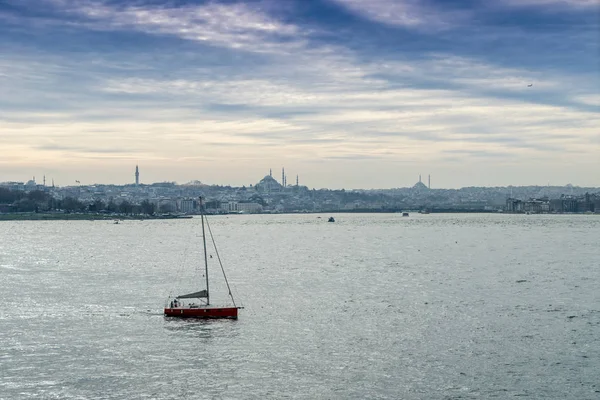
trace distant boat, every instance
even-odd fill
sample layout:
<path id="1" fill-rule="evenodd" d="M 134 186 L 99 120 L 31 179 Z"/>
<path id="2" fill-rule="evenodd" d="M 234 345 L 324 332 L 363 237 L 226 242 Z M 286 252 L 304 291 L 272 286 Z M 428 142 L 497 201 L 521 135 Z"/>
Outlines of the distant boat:
<path id="1" fill-rule="evenodd" d="M 402 215 L 404 217 L 409 217 L 409 213 L 407 212 L 403 212 Z"/>
<path id="2" fill-rule="evenodd" d="M 335 219 L 332 217 L 331 216 L 328 220 L 328 222 L 335 222 Z"/>
<path id="3" fill-rule="evenodd" d="M 119 224 L 119 222 L 120 221 L 116 220 L 115 219 L 114 224 Z"/>
<path id="4" fill-rule="evenodd" d="M 205 223 L 205 217 L 202 204 L 202 198 L 200 198 L 200 203 L 204 257 L 206 284 L 206 288 L 192 293 L 177 296 L 173 298 L 169 297 L 166 305 L 164 309 L 164 315 L 169 317 L 215 319 L 221 319 L 225 318 L 234 319 L 238 319 L 238 309 L 243 308 L 237 306 L 229 285 L 226 275 L 215 247 L 225 282 L 233 305 L 216 306 L 210 303 L 208 265 L 208 260 L 206 246 Z M 206 222 L 213 244 L 214 240 L 207 220 Z"/>
<path id="5" fill-rule="evenodd" d="M 429 211 L 425 210 L 422 210 L 418 212 L 421 214 L 429 214 Z"/>

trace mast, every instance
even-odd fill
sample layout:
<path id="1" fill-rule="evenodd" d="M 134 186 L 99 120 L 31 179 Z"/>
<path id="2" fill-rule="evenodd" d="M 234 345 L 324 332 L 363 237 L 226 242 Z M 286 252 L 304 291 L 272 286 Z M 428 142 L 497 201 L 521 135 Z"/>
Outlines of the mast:
<path id="1" fill-rule="evenodd" d="M 204 215 L 203 208 L 202 197 L 200 197 L 200 210 L 202 225 L 203 241 L 204 253 L 205 269 L 206 285 L 206 289 L 207 305 L 210 304 L 209 297 L 209 289 L 208 266 L 207 255 L 206 240 L 204 222 Z"/>

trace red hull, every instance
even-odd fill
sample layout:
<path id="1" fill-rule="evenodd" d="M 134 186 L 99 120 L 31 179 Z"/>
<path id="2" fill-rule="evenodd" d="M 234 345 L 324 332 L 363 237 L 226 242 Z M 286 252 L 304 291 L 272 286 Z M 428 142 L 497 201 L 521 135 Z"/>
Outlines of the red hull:
<path id="1" fill-rule="evenodd" d="M 238 319 L 238 308 L 234 307 L 211 308 L 164 308 L 164 315 L 169 317 L 190 318 L 222 319 L 226 318 L 233 319 Z"/>

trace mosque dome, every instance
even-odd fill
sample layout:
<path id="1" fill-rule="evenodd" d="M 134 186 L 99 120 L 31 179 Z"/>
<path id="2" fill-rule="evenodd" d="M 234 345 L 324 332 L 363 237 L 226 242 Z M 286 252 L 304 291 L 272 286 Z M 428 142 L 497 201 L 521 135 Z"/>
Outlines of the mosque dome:
<path id="1" fill-rule="evenodd" d="M 282 185 L 278 182 L 272 177 L 272 176 L 268 175 L 261 179 L 260 182 L 255 185 L 258 190 L 267 191 L 279 191 L 282 189 Z"/>

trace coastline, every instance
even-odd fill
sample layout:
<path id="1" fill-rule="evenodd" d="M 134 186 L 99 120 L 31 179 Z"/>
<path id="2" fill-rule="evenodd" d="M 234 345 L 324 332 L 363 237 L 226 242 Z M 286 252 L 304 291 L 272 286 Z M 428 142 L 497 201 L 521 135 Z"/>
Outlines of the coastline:
<path id="1" fill-rule="evenodd" d="M 112 215 L 88 213 L 32 213 L 0 213 L 0 221 L 29 221 L 46 220 L 50 221 L 55 220 L 109 220 L 142 220 L 165 219 L 180 219 L 191 218 L 187 216 L 163 215 L 149 216 L 151 215 Z"/>
<path id="2" fill-rule="evenodd" d="M 77 221 L 104 220 L 108 221 L 131 220 L 181 219 L 188 219 L 193 218 L 193 215 L 113 215 L 90 213 L 44 213 L 27 212 L 23 213 L 0 213 L 0 221 Z M 251 213 L 210 214 L 213 215 L 224 215 L 228 216 L 243 215 L 275 215 L 298 214 L 313 214 L 317 215 L 330 214 L 355 214 L 359 213 L 370 214 L 398 214 L 402 211 L 392 210 L 330 210 L 328 211 L 301 212 Z M 426 215 L 431 214 L 487 214 L 526 215 L 525 213 L 501 212 L 486 210 L 474 210 L 445 209 L 441 210 L 432 210 L 425 214 L 411 210 L 406 211 L 412 214 Z M 600 215 L 600 213 L 534 213 L 533 215 Z"/>

